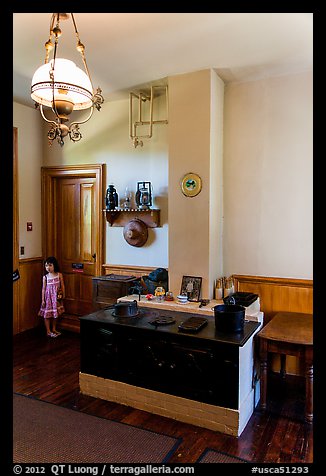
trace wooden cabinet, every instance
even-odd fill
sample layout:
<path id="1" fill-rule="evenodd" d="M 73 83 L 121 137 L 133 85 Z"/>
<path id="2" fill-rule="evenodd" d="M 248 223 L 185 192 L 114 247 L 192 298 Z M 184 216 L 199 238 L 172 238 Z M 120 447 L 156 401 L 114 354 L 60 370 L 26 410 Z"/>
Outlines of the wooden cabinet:
<path id="1" fill-rule="evenodd" d="M 116 303 L 118 298 L 129 294 L 129 289 L 136 284 L 139 280 L 139 278 L 132 276 L 126 276 L 114 274 L 108 274 L 110 275 L 96 277 L 92 278 L 92 285 L 93 289 L 92 296 L 93 308 L 94 310 L 104 308 Z"/>

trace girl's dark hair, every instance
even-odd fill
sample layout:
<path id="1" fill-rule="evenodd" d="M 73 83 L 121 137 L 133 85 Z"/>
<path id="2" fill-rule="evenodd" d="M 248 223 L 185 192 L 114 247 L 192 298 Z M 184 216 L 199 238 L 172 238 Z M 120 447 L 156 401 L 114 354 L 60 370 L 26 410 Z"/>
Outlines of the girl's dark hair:
<path id="1" fill-rule="evenodd" d="M 47 258 L 46 259 L 44 262 L 44 267 L 47 264 L 53 264 L 54 268 L 54 272 L 58 272 L 60 271 L 59 266 L 57 259 L 53 256 L 51 256 Z M 45 273 L 46 275 L 46 270 Z"/>

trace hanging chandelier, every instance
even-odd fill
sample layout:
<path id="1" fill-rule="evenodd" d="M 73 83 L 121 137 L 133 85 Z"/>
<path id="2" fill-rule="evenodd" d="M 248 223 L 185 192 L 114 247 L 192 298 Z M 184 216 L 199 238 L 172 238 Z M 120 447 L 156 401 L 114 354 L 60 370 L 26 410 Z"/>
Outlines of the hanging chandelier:
<path id="1" fill-rule="evenodd" d="M 64 138 L 68 135 L 73 142 L 79 141 L 82 137 L 79 129 L 79 125 L 88 121 L 91 117 L 95 108 L 99 111 L 104 101 L 100 87 L 94 92 L 85 56 L 85 47 L 81 42 L 73 14 L 59 13 L 53 13 L 50 22 L 50 33 L 48 41 L 45 43 L 46 55 L 44 64 L 37 69 L 32 79 L 31 88 L 31 96 L 45 121 L 51 124 L 48 136 L 50 146 L 55 138 L 60 145 L 64 146 Z M 81 55 L 85 71 L 76 66 L 73 61 L 57 57 L 58 44 L 61 34 L 60 21 L 69 19 L 70 15 L 73 24 L 77 40 L 76 49 Z M 79 121 L 75 120 L 68 125 L 70 114 L 74 111 L 86 110 L 89 109 L 88 116 Z M 54 120 L 46 117 L 45 110 L 51 110 L 55 116 Z M 53 58 L 49 61 L 50 53 L 53 49 Z"/>

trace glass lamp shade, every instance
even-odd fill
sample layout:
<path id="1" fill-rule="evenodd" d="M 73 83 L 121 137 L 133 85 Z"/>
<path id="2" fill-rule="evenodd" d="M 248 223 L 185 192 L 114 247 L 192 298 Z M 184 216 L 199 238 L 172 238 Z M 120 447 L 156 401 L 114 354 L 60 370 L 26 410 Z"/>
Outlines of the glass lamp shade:
<path id="1" fill-rule="evenodd" d="M 63 93 L 69 95 L 69 100 L 73 105 L 73 110 L 79 110 L 91 108 L 93 95 L 92 86 L 90 80 L 86 73 L 76 66 L 74 62 L 61 58 L 56 58 L 54 72 L 54 93 L 55 97 L 59 94 Z M 53 58 L 50 62 L 39 67 L 34 74 L 31 85 L 31 96 L 34 101 L 45 106 L 52 107 L 53 93 L 53 85 L 50 76 L 50 71 L 54 62 Z"/>

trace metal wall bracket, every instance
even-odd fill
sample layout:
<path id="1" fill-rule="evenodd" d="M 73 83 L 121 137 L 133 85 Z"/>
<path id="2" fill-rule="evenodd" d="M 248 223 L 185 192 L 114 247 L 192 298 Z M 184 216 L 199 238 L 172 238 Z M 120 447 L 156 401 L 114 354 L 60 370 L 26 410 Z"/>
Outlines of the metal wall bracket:
<path id="1" fill-rule="evenodd" d="M 157 86 L 151 86 L 149 93 L 143 91 L 138 93 L 132 92 L 129 93 L 129 134 L 135 148 L 139 145 L 143 147 L 143 142 L 141 139 L 152 137 L 153 124 L 168 124 L 168 86 Z M 154 99 L 159 96 L 158 91 L 163 91 L 165 96 L 166 108 L 166 119 L 160 120 L 154 120 Z M 148 126 L 148 134 L 142 135 L 136 132 L 140 126 Z M 143 119 L 144 113 L 144 104 L 149 101 L 148 109 L 149 119 L 145 120 Z M 138 103 L 138 115 L 137 120 L 133 120 L 135 115 L 133 105 L 135 99 Z"/>

